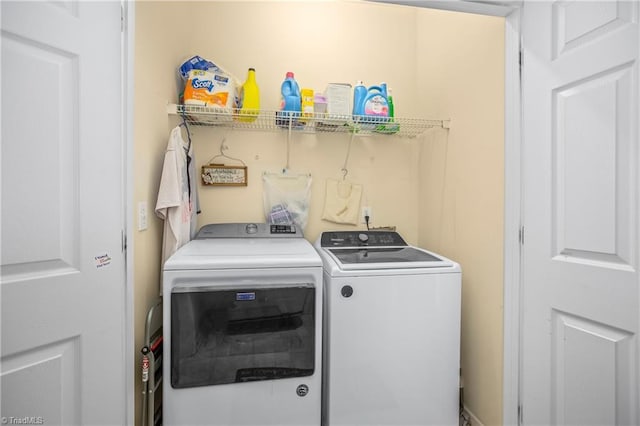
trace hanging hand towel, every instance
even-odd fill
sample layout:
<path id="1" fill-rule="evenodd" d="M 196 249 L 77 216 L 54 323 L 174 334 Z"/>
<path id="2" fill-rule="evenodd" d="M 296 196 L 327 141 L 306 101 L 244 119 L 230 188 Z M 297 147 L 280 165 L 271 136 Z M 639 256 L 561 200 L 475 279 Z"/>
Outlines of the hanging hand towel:
<path id="1" fill-rule="evenodd" d="M 199 211 L 195 173 L 195 162 L 191 145 L 182 138 L 181 130 L 178 125 L 171 131 L 165 155 L 155 212 L 157 216 L 164 220 L 161 269 L 165 262 L 175 251 L 194 237 L 197 230 L 197 220 L 196 215 Z"/>
<path id="2" fill-rule="evenodd" d="M 326 184 L 326 189 L 325 204 L 322 219 L 336 223 L 351 224 L 356 225 L 358 221 L 361 197 L 362 193 L 362 185 L 331 179 L 327 179 Z"/>

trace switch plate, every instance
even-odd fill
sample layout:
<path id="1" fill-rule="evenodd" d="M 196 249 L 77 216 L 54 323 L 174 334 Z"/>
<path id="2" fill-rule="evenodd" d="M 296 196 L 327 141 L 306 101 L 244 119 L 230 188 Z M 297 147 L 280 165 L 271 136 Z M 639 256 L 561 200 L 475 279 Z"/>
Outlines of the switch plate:
<path id="1" fill-rule="evenodd" d="M 366 224 L 365 216 L 369 216 L 369 224 L 373 223 L 372 222 L 372 209 L 370 206 L 366 206 L 361 208 L 361 224 Z"/>
<path id="2" fill-rule="evenodd" d="M 148 226 L 147 202 L 145 201 L 140 201 L 138 204 L 138 229 L 139 231 L 146 230 Z"/>

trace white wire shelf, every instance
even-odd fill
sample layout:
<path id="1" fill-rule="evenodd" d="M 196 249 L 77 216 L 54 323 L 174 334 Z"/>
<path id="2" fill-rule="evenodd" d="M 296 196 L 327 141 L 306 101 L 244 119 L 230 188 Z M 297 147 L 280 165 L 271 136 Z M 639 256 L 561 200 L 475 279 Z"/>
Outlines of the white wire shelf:
<path id="1" fill-rule="evenodd" d="M 370 117 L 347 116 L 319 114 L 298 115 L 294 117 L 282 116 L 280 112 L 264 110 L 242 114 L 239 110 L 191 105 L 167 104 L 167 112 L 172 115 L 183 116 L 189 124 L 201 126 L 214 126 L 246 130 L 271 131 L 287 131 L 307 133 L 346 133 L 358 135 L 393 135 L 406 138 L 415 138 L 431 128 L 450 128 L 450 120 L 433 120 L 395 117 L 392 121 L 375 121 Z"/>

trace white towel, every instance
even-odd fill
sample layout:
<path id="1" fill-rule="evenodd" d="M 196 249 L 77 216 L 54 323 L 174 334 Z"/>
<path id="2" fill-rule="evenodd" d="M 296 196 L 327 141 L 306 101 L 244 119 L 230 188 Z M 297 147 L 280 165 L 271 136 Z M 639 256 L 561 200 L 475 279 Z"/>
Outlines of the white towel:
<path id="1" fill-rule="evenodd" d="M 193 148 L 182 138 L 181 130 L 179 126 L 171 130 L 165 154 L 161 178 L 155 212 L 158 217 L 164 220 L 161 268 L 161 277 L 164 263 L 175 251 L 194 237 L 197 230 L 197 220 L 196 215 L 199 211 L 197 192 L 195 168 L 195 160 L 193 154 Z M 159 293 L 162 295 L 162 285 Z"/>
<path id="2" fill-rule="evenodd" d="M 327 179 L 326 184 L 325 204 L 322 219 L 336 223 L 351 224 L 356 225 L 358 221 L 360 207 L 360 203 L 363 189 L 362 185 L 333 179 Z"/>

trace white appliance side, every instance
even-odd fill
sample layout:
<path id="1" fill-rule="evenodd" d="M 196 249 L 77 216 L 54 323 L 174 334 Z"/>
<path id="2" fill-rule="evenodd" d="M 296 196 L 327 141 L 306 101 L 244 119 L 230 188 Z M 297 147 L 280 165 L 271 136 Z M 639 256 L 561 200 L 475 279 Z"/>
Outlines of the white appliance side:
<path id="1" fill-rule="evenodd" d="M 325 376 L 329 380 L 325 383 L 324 416 L 325 425 L 344 426 L 458 425 L 459 385 L 461 273 L 444 274 L 420 274 L 396 276 L 332 277 L 325 276 Z M 341 294 L 343 286 L 350 286 L 354 292 L 349 298 Z"/>
<path id="2" fill-rule="evenodd" d="M 319 426 L 321 414 L 322 340 L 322 267 L 301 268 L 230 270 L 211 270 L 165 271 L 163 294 L 163 325 L 164 333 L 163 354 L 164 361 L 163 370 L 163 425 L 206 424 L 216 426 Z M 171 387 L 171 292 L 174 287 L 209 288 L 252 288 L 271 284 L 291 285 L 296 284 L 314 284 L 316 297 L 315 352 L 315 370 L 313 376 L 177 389 Z M 296 389 L 301 384 L 308 385 L 309 391 L 305 397 L 297 396 Z"/>

